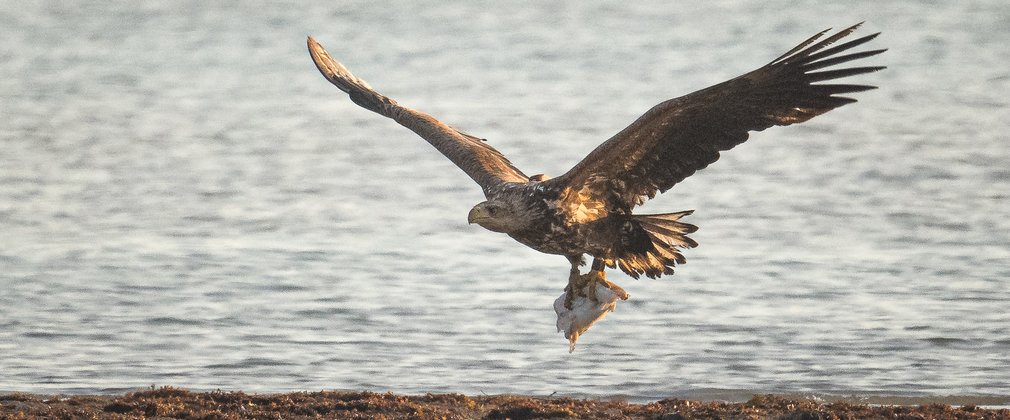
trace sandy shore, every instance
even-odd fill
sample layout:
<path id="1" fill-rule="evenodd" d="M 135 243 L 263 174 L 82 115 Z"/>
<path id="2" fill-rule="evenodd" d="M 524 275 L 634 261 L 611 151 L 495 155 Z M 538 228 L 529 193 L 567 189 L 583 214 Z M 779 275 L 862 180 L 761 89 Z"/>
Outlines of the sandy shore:
<path id="1" fill-rule="evenodd" d="M 937 404 L 916 406 L 864 405 L 841 402 L 822 402 L 773 396 L 757 396 L 744 403 L 704 402 L 670 399 L 644 404 L 633 404 L 622 401 L 560 398 L 535 398 L 519 396 L 469 396 L 454 394 L 411 396 L 365 392 L 305 392 L 281 394 L 247 394 L 240 392 L 195 392 L 174 388 L 164 388 L 114 396 L 46 396 L 16 393 L 0 395 L 0 419 L 149 418 L 254 419 L 313 419 L 317 418 L 386 419 L 469 419 L 476 418 L 499 419 L 562 418 L 611 419 L 756 419 L 773 418 L 798 419 L 1010 419 L 1010 409 L 991 410 L 971 406 L 957 407 Z"/>

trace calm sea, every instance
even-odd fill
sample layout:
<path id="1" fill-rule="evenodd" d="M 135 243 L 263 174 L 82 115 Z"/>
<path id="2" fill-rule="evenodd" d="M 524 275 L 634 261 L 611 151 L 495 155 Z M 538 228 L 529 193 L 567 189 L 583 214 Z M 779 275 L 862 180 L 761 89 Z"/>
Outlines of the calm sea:
<path id="1" fill-rule="evenodd" d="M 709 2 L 696 6 L 663 2 L 316 2 L 115 2 L 7 1 L 0 7 L 0 391 L 108 393 L 159 385 L 258 392 L 333 389 L 628 397 L 639 401 L 674 396 L 717 398 L 754 392 L 919 396 L 1010 396 L 1010 230 L 1010 6 L 1003 0 L 955 2 Z M 633 296 L 582 338 L 574 355 L 556 329 L 552 303 L 566 283 L 568 263 L 466 223 L 466 212 L 482 198 L 479 188 L 422 140 L 390 121 L 360 109 L 319 76 L 305 52 L 305 35 L 315 35 L 337 58 L 383 93 L 488 140 L 528 173 L 560 174 L 654 104 L 757 68 L 817 31 L 865 20 L 861 33 L 884 32 L 871 46 L 891 49 L 867 62 L 890 69 L 857 79 L 882 88 L 858 95 L 859 102 L 799 126 L 768 129 L 641 210 L 648 213 L 693 209 L 699 247 L 686 253 L 690 262 L 669 279 L 636 281 L 615 272 L 610 276 Z"/>

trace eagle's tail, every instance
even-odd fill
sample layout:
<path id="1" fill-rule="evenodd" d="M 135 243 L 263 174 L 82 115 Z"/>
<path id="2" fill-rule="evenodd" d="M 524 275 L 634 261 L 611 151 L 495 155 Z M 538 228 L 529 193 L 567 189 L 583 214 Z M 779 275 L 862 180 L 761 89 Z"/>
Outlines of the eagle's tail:
<path id="1" fill-rule="evenodd" d="M 687 236 L 697 230 L 697 226 L 679 221 L 684 216 L 692 214 L 693 210 L 674 213 L 645 215 L 629 215 L 628 217 L 632 223 L 625 225 L 631 228 L 629 232 L 622 232 L 624 237 L 621 242 L 627 245 L 617 251 L 616 264 L 621 270 L 635 278 L 643 274 L 651 278 L 657 278 L 664 274 L 673 274 L 675 265 L 687 262 L 680 249 L 697 247 L 697 242 Z"/>

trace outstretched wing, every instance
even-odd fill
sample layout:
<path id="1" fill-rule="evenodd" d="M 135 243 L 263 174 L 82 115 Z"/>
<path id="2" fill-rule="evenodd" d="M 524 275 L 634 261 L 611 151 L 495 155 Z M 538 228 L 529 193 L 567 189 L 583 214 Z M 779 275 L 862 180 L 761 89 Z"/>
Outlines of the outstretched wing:
<path id="1" fill-rule="evenodd" d="M 728 150 L 747 140 L 749 131 L 760 131 L 772 126 L 799 123 L 857 100 L 837 95 L 874 89 L 874 86 L 846 84 L 816 84 L 819 82 L 876 71 L 885 67 L 856 67 L 818 71 L 829 67 L 878 54 L 886 49 L 839 54 L 874 39 L 879 33 L 868 35 L 831 48 L 824 48 L 855 31 L 858 24 L 815 43 L 827 30 L 815 35 L 765 66 L 736 78 L 693 93 L 658 104 L 626 128 L 599 146 L 567 173 L 545 182 L 569 191 L 571 200 L 592 201 L 595 206 L 627 212 L 717 160 L 721 151 Z"/>
<path id="2" fill-rule="evenodd" d="M 510 163 L 502 154 L 479 138 L 466 134 L 447 125 L 427 114 L 399 105 L 395 101 L 376 92 L 363 80 L 356 77 L 344 66 L 332 58 L 314 38 L 308 37 L 307 43 L 310 54 L 316 66 L 324 77 L 344 92 L 348 93 L 353 102 L 367 109 L 392 119 L 416 133 L 427 141 L 460 168 L 483 188 L 486 193 L 494 186 L 504 182 L 526 182 L 529 178 Z"/>

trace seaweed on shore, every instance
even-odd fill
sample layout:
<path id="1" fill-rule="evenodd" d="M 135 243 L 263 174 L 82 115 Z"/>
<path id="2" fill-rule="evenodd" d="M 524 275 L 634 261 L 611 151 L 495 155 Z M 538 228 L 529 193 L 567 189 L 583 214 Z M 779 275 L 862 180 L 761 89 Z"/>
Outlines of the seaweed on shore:
<path id="1" fill-rule="evenodd" d="M 619 419 L 903 419 L 1010 419 L 1010 410 L 934 404 L 916 406 L 855 404 L 846 402 L 826 402 L 767 395 L 756 396 L 744 403 L 710 402 L 668 399 L 645 404 L 635 404 L 620 400 L 525 397 L 512 395 L 486 396 L 469 396 L 458 394 L 401 395 L 389 393 L 324 391 L 277 394 L 248 394 L 241 392 L 197 392 L 168 387 L 113 396 L 48 396 L 17 393 L 0 395 L 0 419 L 68 419 L 87 418 L 110 419 L 161 418 L 210 419 L 306 419 L 329 418 L 364 419 L 529 419 L 552 418 Z"/>

